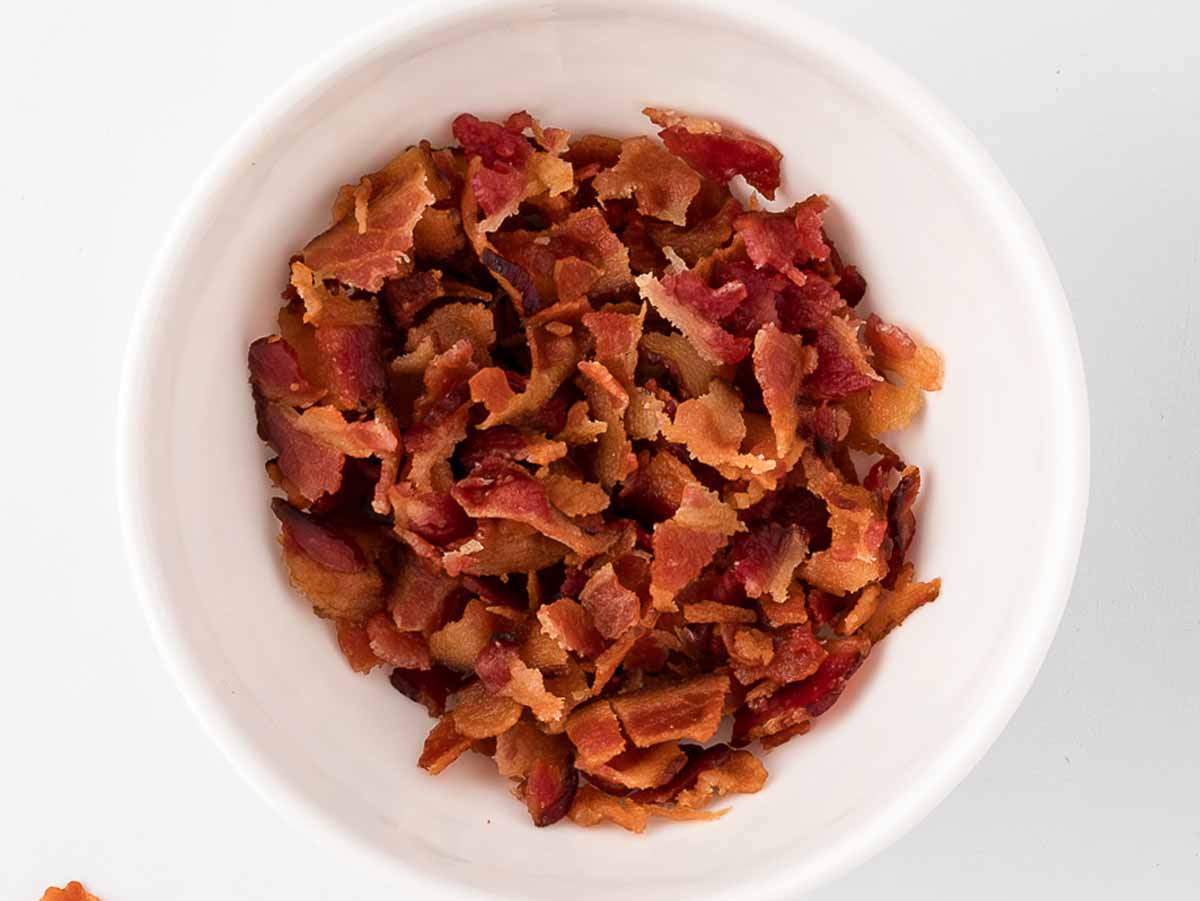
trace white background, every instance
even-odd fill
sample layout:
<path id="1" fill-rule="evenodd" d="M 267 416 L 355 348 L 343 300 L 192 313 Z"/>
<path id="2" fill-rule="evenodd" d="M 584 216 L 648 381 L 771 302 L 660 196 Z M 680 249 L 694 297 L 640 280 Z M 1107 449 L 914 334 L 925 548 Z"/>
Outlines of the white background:
<path id="1" fill-rule="evenodd" d="M 43 1 L 6 7 L 0 70 L 0 254 L 5 276 L 0 305 L 0 383 L 4 390 L 0 452 L 0 593 L 5 614 L 0 642 L 0 901 L 36 900 L 45 886 L 80 878 L 107 901 L 266 899 L 352 901 L 406 893 L 357 873 L 278 817 L 238 777 L 194 722 L 156 655 L 131 587 L 118 529 L 112 476 L 116 394 L 128 327 L 152 255 L 179 203 L 222 142 L 296 68 L 396 7 L 397 0 L 142 2 L 65 4 Z M 800 2 L 869 43 L 924 81 L 978 134 L 1028 205 L 1058 266 L 1079 329 L 1091 397 L 1093 472 L 1089 522 L 1073 598 L 1042 673 L 1008 729 L 972 775 L 919 828 L 866 866 L 812 896 L 819 901 L 865 898 L 1195 898 L 1200 896 L 1200 126 L 1200 15 L 1192 2 L 904 2 Z"/>

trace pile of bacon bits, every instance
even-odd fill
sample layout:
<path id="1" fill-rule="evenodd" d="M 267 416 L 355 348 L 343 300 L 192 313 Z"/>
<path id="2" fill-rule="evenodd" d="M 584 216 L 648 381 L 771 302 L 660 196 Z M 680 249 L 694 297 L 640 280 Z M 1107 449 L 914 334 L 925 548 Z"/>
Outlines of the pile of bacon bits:
<path id="1" fill-rule="evenodd" d="M 939 581 L 917 582 L 906 559 L 921 476 L 878 438 L 908 424 L 943 378 L 940 356 L 899 328 L 856 311 L 867 284 L 839 255 L 822 226 L 827 199 L 814 195 L 777 213 L 738 199 L 728 187 L 736 175 L 769 200 L 780 186 L 780 152 L 771 144 L 719 123 L 649 108 L 659 138 L 572 137 L 519 111 L 500 125 L 465 113 L 452 121 L 457 148 L 420 143 L 336 194 L 330 227 L 293 257 L 277 334 L 253 342 L 248 357 L 260 435 L 275 453 L 266 469 L 285 498 L 272 501 L 290 580 L 336 628 L 337 642 L 354 671 L 389 667 L 393 686 L 436 718 L 418 762 L 436 775 L 468 751 L 491 756 L 539 827 L 567 817 L 584 826 L 609 821 L 640 833 L 650 818 L 710 819 L 713 798 L 760 790 L 767 773 L 748 745 L 768 750 L 806 732 L 836 701 L 875 643 L 939 592 Z M 711 743 L 726 717 L 733 722 L 727 741 Z"/>

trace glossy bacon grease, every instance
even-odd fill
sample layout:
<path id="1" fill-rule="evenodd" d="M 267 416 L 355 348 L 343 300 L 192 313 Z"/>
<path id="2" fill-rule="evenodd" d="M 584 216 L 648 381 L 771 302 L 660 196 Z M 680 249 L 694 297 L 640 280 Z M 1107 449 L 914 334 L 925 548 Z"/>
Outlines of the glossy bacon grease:
<path id="1" fill-rule="evenodd" d="M 436 718 L 417 762 L 437 774 L 468 751 L 491 756 L 538 827 L 566 818 L 586 826 L 609 822 L 640 833 L 651 819 L 712 819 L 714 798 L 762 789 L 767 774 L 757 755 L 803 734 L 835 703 L 875 644 L 939 591 L 939 581 L 917 582 L 906 556 L 914 537 L 921 476 L 880 439 L 908 425 L 943 379 L 941 356 L 899 327 L 859 311 L 867 283 L 840 255 L 822 225 L 829 201 L 816 194 L 778 211 L 765 211 L 754 191 L 782 206 L 779 150 L 733 127 L 667 110 L 647 109 L 659 136 L 574 138 L 519 111 L 500 123 L 460 114 L 451 124 L 456 146 L 417 145 L 337 193 L 330 226 L 292 257 L 277 332 L 250 345 L 249 365 L 259 433 L 274 452 L 266 471 L 282 496 L 271 501 L 289 580 L 335 628 L 337 644 L 354 672 L 388 668 L 393 686 Z"/>

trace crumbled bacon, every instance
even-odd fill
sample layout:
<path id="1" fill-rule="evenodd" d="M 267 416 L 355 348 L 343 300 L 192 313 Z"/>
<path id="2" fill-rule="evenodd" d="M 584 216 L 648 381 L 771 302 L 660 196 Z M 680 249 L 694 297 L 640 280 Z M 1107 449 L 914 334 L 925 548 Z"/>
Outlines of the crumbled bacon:
<path id="1" fill-rule="evenodd" d="M 686 738 L 701 742 L 709 740 L 715 733 L 721 719 L 725 697 L 729 689 L 729 678 L 722 674 L 707 674 L 676 684 L 645 689 L 613 698 L 612 705 L 626 734 L 635 746 L 642 748 L 668 741 Z"/>
<path id="2" fill-rule="evenodd" d="M 688 207 L 701 188 L 701 179 L 688 164 L 647 137 L 639 136 L 622 141 L 619 160 L 616 165 L 593 178 L 592 184 L 599 200 L 634 197 L 640 214 L 661 219 L 679 226 L 686 225 Z"/>
<path id="3" fill-rule="evenodd" d="M 617 576 L 612 563 L 607 563 L 590 576 L 579 595 L 579 600 L 590 615 L 599 633 L 607 639 L 615 639 L 639 622 L 641 605 L 637 594 L 622 585 Z"/>
<path id="4" fill-rule="evenodd" d="M 780 164 L 783 156 L 774 145 L 740 130 L 714 121 L 681 114 L 674 111 L 647 107 L 643 112 L 653 123 L 661 127 L 660 136 L 668 148 L 703 174 L 721 183 L 727 182 L 736 175 L 742 175 L 748 183 L 769 199 L 774 199 L 775 191 L 780 186 Z"/>
<path id="5" fill-rule="evenodd" d="M 491 757 L 537 825 L 611 822 L 640 833 L 651 819 L 712 819 L 725 812 L 702 810 L 715 797 L 760 790 L 766 773 L 754 753 L 710 742 L 725 716 L 733 717 L 732 744 L 770 750 L 806 733 L 838 696 L 871 647 L 940 592 L 940 581 L 916 582 L 910 561 L 921 475 L 878 438 L 909 425 L 944 377 L 939 354 L 859 306 L 867 284 L 825 233 L 826 198 L 817 194 L 772 213 L 728 184 L 736 175 L 770 198 L 779 186 L 781 156 L 772 145 L 733 127 L 668 110 L 646 109 L 662 138 L 571 137 L 521 110 L 493 123 L 464 113 L 451 123 L 458 146 L 438 149 L 423 141 L 338 190 L 329 228 L 291 259 L 276 332 L 249 345 L 247 360 L 259 434 L 274 452 L 265 469 L 282 497 L 272 502 L 288 578 L 320 616 L 333 620 L 340 653 L 359 674 L 384 666 L 393 687 L 438 718 L 418 762 L 436 774 L 468 750 Z"/>
<path id="6" fill-rule="evenodd" d="M 86 890 L 79 881 L 72 881 L 62 888 L 47 887 L 40 901 L 100 901 L 100 899 Z"/>

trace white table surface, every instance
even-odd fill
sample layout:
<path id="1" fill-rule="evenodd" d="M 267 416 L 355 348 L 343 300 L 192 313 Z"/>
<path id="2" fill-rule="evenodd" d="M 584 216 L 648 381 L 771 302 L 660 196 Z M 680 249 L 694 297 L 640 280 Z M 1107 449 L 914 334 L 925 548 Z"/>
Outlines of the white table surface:
<path id="1" fill-rule="evenodd" d="M 116 392 L 130 318 L 153 251 L 191 182 L 234 128 L 301 63 L 396 7 L 398 0 L 63 3 L 41 0 L 6 7 L 0 70 L 0 254 L 7 276 L 0 308 L 0 376 L 5 395 L 0 453 L 0 592 L 5 612 L 0 654 L 0 900 L 37 899 L 44 887 L 78 877 L 107 901 L 210 901 L 214 899 L 358 900 L 413 895 L 355 871 L 282 820 L 238 777 L 194 721 L 158 659 L 131 588 L 118 530 L 112 474 Z M 820 901 L 866 898 L 1200 898 L 1200 201 L 1200 16 L 1191 2 L 1009 2 L 801 3 L 870 43 L 930 86 L 981 137 L 1030 209 L 1058 265 L 1077 322 L 1091 395 L 1093 466 L 1091 512 L 1073 597 L 1048 660 L 1022 708 L 985 760 L 921 826 L 866 866 L 812 896 Z"/>

